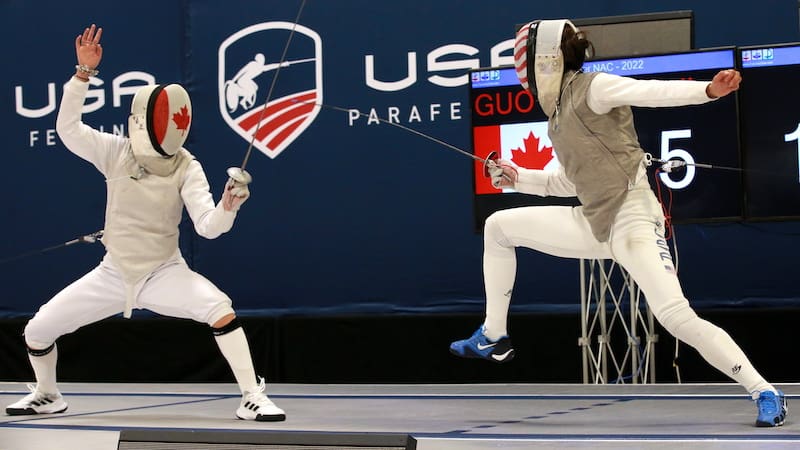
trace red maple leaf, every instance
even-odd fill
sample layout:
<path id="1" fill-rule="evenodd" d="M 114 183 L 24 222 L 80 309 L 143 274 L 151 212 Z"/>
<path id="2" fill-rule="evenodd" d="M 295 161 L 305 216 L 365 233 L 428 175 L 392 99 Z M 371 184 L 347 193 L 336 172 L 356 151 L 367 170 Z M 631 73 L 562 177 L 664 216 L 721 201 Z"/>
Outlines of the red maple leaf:
<path id="1" fill-rule="evenodd" d="M 531 132 L 523 141 L 525 150 L 518 148 L 511 150 L 512 154 L 512 161 L 521 167 L 532 169 L 542 169 L 554 158 L 553 153 L 553 148 L 550 146 L 544 146 L 540 149 L 539 147 L 540 139 Z"/>
<path id="2" fill-rule="evenodd" d="M 184 106 L 180 108 L 180 112 L 173 114 L 172 118 L 176 125 L 177 129 L 182 130 L 184 134 L 188 129 L 191 119 L 188 113 L 188 107 Z"/>

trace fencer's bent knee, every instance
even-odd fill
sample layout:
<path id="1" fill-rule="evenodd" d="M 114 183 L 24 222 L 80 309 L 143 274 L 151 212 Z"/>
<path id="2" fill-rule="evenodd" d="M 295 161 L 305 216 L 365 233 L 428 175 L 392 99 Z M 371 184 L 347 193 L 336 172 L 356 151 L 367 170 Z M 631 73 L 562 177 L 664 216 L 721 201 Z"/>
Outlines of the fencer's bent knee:
<path id="1" fill-rule="evenodd" d="M 236 315 L 232 307 L 232 302 L 226 298 L 226 301 L 220 302 L 216 305 L 209 311 L 205 320 L 199 320 L 206 323 L 210 326 L 212 326 L 225 317 L 229 315 Z"/>
<path id="2" fill-rule="evenodd" d="M 484 227 L 484 243 L 494 243 L 502 247 L 509 247 L 510 245 L 507 238 L 500 225 L 502 211 L 491 214 L 486 220 Z"/>
<path id="3" fill-rule="evenodd" d="M 51 331 L 42 326 L 40 326 L 34 319 L 29 321 L 24 330 L 24 338 L 28 349 L 41 350 L 48 348 L 54 344 L 58 336 L 53 336 Z"/>

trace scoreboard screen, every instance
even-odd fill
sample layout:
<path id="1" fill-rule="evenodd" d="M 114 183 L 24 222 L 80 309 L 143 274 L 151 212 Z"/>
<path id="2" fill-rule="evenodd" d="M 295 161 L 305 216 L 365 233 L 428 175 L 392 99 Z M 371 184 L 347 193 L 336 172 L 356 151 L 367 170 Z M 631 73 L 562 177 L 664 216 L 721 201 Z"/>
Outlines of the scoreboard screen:
<path id="1" fill-rule="evenodd" d="M 743 80 L 739 93 L 741 106 L 740 115 L 743 154 L 745 195 L 745 219 L 759 220 L 800 218 L 800 108 L 800 90 L 797 86 L 800 75 L 800 44 L 783 44 L 778 46 L 742 47 L 738 53 Z"/>
<path id="2" fill-rule="evenodd" d="M 635 126 L 643 149 L 658 159 L 677 159 L 685 161 L 689 165 L 671 173 L 661 173 L 655 180 L 655 170 L 648 170 L 654 190 L 658 184 L 672 192 L 672 218 L 675 223 L 728 220 L 739 220 L 743 217 L 741 171 L 705 169 L 691 165 L 695 163 L 741 169 L 738 132 L 737 101 L 735 94 L 717 100 L 701 105 L 660 108 L 633 108 Z M 520 86 L 512 66 L 472 70 L 470 74 L 471 123 L 474 155 L 484 158 L 493 150 L 522 167 L 549 171 L 558 168 L 557 153 L 547 135 L 547 119 L 534 97 Z M 718 71 L 735 67 L 736 50 L 731 48 L 590 61 L 584 65 L 584 72 L 604 72 L 641 79 L 679 79 L 710 80 Z M 509 189 L 497 190 L 483 174 L 482 163 L 476 162 L 473 168 L 476 229 L 481 229 L 485 220 L 492 212 L 509 207 L 528 205 L 579 204 L 578 200 L 550 197 L 545 198 L 517 193 Z"/>

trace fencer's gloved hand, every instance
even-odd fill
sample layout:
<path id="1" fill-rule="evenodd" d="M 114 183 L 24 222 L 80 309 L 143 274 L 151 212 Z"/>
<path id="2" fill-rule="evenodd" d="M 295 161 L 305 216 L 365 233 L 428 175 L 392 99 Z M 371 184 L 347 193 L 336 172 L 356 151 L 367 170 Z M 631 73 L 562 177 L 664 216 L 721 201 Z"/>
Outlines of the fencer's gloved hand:
<path id="1" fill-rule="evenodd" d="M 710 98 L 717 98 L 725 96 L 738 89 L 741 82 L 741 74 L 737 71 L 733 69 L 727 69 L 719 72 L 715 75 L 710 83 L 706 87 L 706 95 Z"/>
<path id="2" fill-rule="evenodd" d="M 249 173 L 243 169 L 233 167 L 226 170 L 229 178 L 225 185 L 222 201 L 223 207 L 226 211 L 238 211 L 240 207 L 250 196 L 248 184 L 253 180 Z"/>
<path id="3" fill-rule="evenodd" d="M 501 159 L 496 161 L 490 160 L 486 163 L 488 172 L 493 186 L 498 189 L 509 188 L 513 188 L 518 178 L 518 173 L 517 166 L 513 162 Z"/>

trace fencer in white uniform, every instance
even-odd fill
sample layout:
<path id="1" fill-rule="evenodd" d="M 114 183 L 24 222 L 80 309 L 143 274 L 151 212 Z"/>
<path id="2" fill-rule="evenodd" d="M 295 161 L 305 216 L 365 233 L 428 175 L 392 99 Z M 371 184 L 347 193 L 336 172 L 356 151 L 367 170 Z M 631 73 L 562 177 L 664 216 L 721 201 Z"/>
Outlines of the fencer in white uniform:
<path id="1" fill-rule="evenodd" d="M 786 414 L 786 397 L 759 374 L 739 347 L 724 330 L 698 317 L 683 294 L 665 237 L 665 220 L 662 208 L 651 189 L 645 171 L 645 158 L 634 129 L 631 106 L 666 107 L 706 103 L 738 89 L 741 78 L 736 70 L 721 70 L 710 82 L 690 81 L 640 80 L 601 73 L 584 73 L 580 70 L 586 56 L 593 48 L 584 35 L 568 20 L 545 20 L 528 23 L 518 31 L 515 48 L 515 67 L 521 84 L 535 95 L 548 117 L 548 133 L 561 166 L 555 173 L 521 168 L 508 161 L 487 162 L 494 186 L 540 196 L 578 197 L 582 205 L 578 207 L 555 206 L 514 208 L 493 213 L 485 222 L 483 267 L 486 298 L 486 315 L 484 323 L 470 338 L 452 343 L 449 351 L 459 356 L 505 362 L 513 359 L 514 351 L 507 330 L 507 317 L 517 270 L 515 247 L 525 247 L 558 257 L 592 259 L 613 259 L 627 270 L 640 287 L 653 314 L 671 335 L 693 347 L 713 366 L 743 386 L 756 402 L 758 410 L 757 426 L 771 427 L 783 425 Z"/>
<path id="2" fill-rule="evenodd" d="M 129 137 L 100 132 L 83 123 L 81 115 L 91 76 L 96 75 L 103 51 L 100 41 L 103 30 L 92 25 L 74 40 L 78 62 L 75 74 L 65 85 L 56 125 L 57 134 L 68 149 L 97 168 L 106 178 L 107 196 L 103 242 L 107 252 L 97 267 L 58 293 L 38 311 L 25 327 L 24 336 L 37 383 L 30 394 L 5 409 L 8 415 L 20 415 L 65 412 L 67 405 L 56 385 L 57 339 L 83 326 L 121 313 L 128 318 L 134 309 L 146 309 L 162 315 L 195 320 L 209 325 L 221 352 L 229 364 L 243 395 L 236 417 L 247 420 L 268 421 L 285 420 L 285 412 L 274 404 L 265 393 L 265 379 L 256 376 L 247 339 L 232 307 L 231 299 L 210 281 L 187 266 L 178 246 L 179 224 L 185 207 L 199 235 L 212 240 L 231 229 L 240 206 L 249 196 L 249 179 L 245 171 L 235 170 L 225 186 L 222 200 L 215 205 L 205 173 L 200 163 L 183 146 L 191 124 L 192 112 L 188 93 L 178 84 L 144 86 L 134 95 L 129 118 Z"/>

